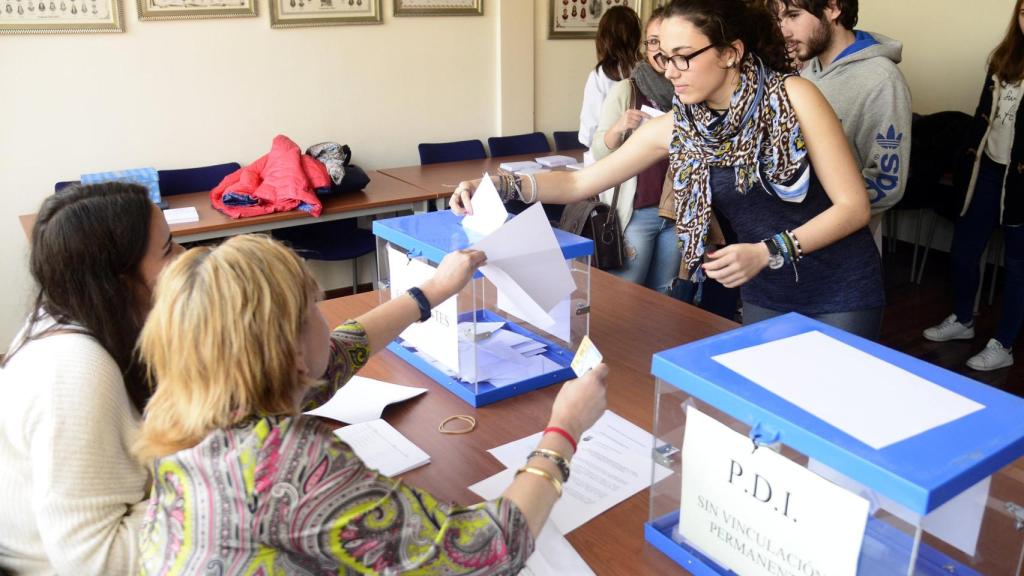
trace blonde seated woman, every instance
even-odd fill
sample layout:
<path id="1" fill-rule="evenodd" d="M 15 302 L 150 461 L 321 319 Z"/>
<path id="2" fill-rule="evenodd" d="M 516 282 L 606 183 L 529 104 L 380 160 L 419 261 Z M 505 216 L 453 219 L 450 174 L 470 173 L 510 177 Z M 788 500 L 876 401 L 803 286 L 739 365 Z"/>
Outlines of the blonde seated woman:
<path id="1" fill-rule="evenodd" d="M 264 236 L 238 236 L 216 247 L 192 248 L 164 271 L 156 288 L 155 304 L 140 338 L 140 351 L 159 385 L 148 406 L 136 453 L 153 467 L 154 486 L 141 531 L 142 574 L 329 574 L 515 574 L 522 568 L 566 478 L 574 442 L 605 410 L 605 365 L 563 385 L 551 409 L 550 432 L 544 435 L 536 451 L 500 498 L 466 507 L 438 503 L 430 494 L 369 470 L 348 445 L 335 436 L 330 425 L 300 413 L 300 409 L 325 400 L 403 329 L 430 312 L 422 307 L 439 303 L 460 291 L 485 259 L 483 252 L 467 250 L 447 255 L 434 276 L 420 287 L 427 302 L 419 303 L 420 295 L 400 296 L 330 331 L 316 303 L 319 287 L 299 258 L 286 247 Z"/>

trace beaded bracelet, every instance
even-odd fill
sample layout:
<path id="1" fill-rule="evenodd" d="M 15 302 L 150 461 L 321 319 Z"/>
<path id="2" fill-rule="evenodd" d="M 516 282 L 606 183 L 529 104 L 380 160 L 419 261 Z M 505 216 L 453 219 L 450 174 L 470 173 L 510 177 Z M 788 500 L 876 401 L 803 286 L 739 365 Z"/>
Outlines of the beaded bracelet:
<path id="1" fill-rule="evenodd" d="M 546 471 L 528 466 L 518 469 L 515 475 L 517 477 L 522 473 L 529 473 L 529 474 L 541 477 L 549 481 L 554 488 L 558 496 L 561 497 L 563 488 L 561 482 Z"/>
<path id="2" fill-rule="evenodd" d="M 570 467 L 567 459 L 556 451 L 542 448 L 538 448 L 528 455 L 527 460 L 528 461 L 534 457 L 539 456 L 547 459 L 555 463 L 558 467 L 561 473 L 563 482 L 567 482 L 570 475 Z"/>

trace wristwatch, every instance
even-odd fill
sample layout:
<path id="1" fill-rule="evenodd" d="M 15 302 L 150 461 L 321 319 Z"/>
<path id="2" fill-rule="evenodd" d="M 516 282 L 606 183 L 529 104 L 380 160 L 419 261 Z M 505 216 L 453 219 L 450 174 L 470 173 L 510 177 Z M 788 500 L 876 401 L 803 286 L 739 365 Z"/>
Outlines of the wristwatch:
<path id="1" fill-rule="evenodd" d="M 773 239 L 766 239 L 762 241 L 768 247 L 769 255 L 768 265 L 769 269 L 776 270 L 782 268 L 785 262 L 784 258 L 781 253 L 780 249 Z"/>

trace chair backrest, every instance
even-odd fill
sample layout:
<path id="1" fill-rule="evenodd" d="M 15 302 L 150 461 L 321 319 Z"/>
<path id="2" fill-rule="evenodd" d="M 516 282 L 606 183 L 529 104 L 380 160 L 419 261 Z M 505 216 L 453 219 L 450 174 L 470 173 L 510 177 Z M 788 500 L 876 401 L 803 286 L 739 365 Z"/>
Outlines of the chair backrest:
<path id="1" fill-rule="evenodd" d="M 533 153 L 546 153 L 551 151 L 551 149 L 546 136 L 540 132 L 501 137 L 492 137 L 488 138 L 488 144 L 490 151 L 492 157 L 504 156 Z"/>
<path id="2" fill-rule="evenodd" d="M 421 165 L 467 160 L 486 159 L 486 154 L 483 144 L 480 140 L 465 140 L 442 143 L 419 143 L 418 148 Z"/>
<path id="3" fill-rule="evenodd" d="M 555 143 L 555 147 L 556 151 L 563 151 L 581 149 L 587 148 L 583 144 L 579 142 L 579 131 L 554 131 L 553 136 Z"/>
<path id="4" fill-rule="evenodd" d="M 78 184 L 81 182 L 77 180 L 75 181 L 59 181 L 55 183 L 54 188 L 55 193 L 60 193 L 66 188 L 72 185 Z"/>
<path id="5" fill-rule="evenodd" d="M 158 172 L 161 195 L 166 196 L 212 190 L 228 175 L 240 169 L 240 164 L 233 162 L 229 163 L 201 167 L 171 170 L 159 170 Z"/>
<path id="6" fill-rule="evenodd" d="M 959 111 L 944 111 L 926 115 L 914 115 L 911 132 L 911 149 L 908 180 L 904 194 L 897 207 L 903 209 L 934 208 L 939 201 L 939 195 L 935 191 L 943 178 L 954 170 L 958 158 L 962 156 L 967 146 L 973 119 L 970 115 Z"/>

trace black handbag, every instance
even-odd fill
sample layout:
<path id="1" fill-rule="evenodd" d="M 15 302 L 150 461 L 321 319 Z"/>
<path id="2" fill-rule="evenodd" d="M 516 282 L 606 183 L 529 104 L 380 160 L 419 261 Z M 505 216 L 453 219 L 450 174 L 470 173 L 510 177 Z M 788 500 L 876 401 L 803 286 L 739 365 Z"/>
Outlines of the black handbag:
<path id="1" fill-rule="evenodd" d="M 618 187 L 613 192 L 613 202 L 611 206 L 596 199 L 592 199 L 573 203 L 566 206 L 558 226 L 562 230 L 594 240 L 594 264 L 602 270 L 613 270 L 623 267 L 625 260 L 625 253 L 621 229 L 617 213 L 614 207 L 617 202 Z"/>

